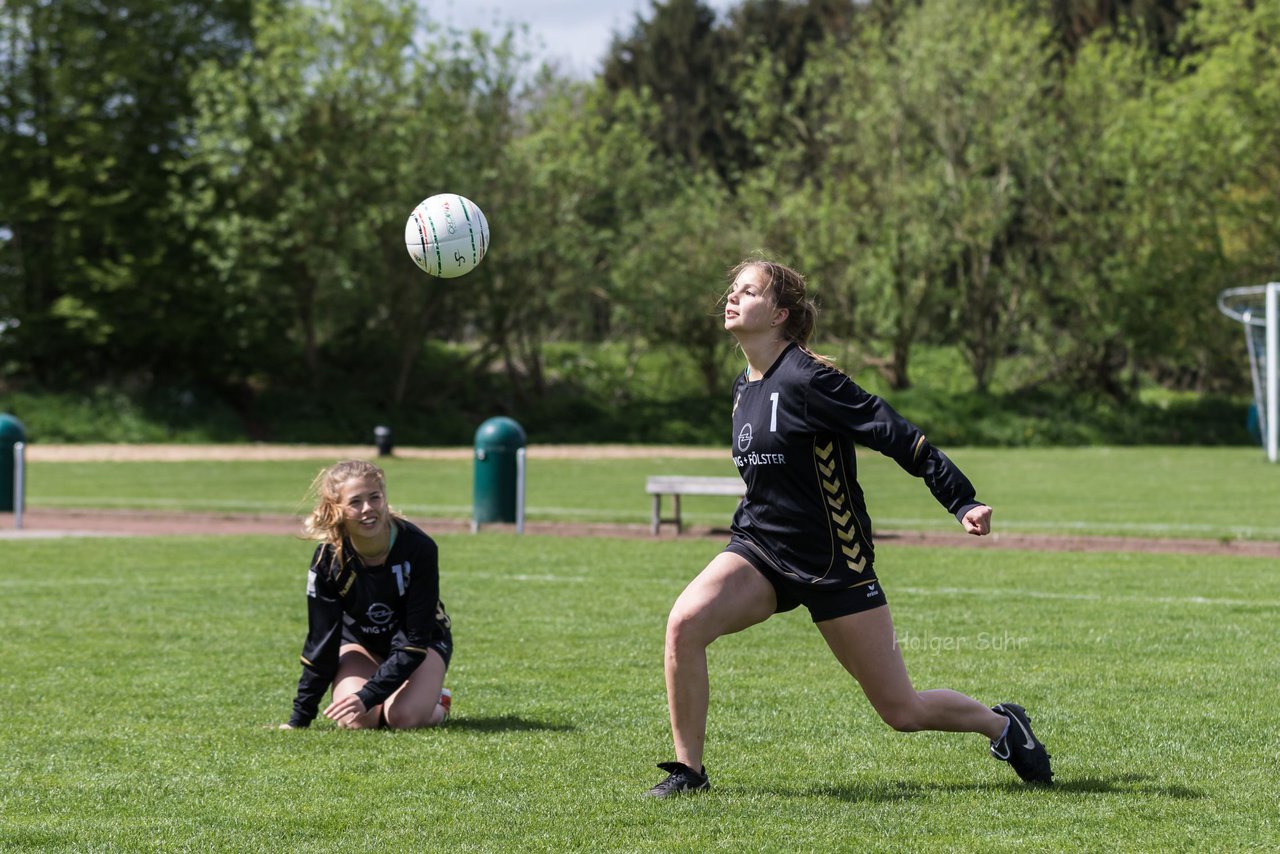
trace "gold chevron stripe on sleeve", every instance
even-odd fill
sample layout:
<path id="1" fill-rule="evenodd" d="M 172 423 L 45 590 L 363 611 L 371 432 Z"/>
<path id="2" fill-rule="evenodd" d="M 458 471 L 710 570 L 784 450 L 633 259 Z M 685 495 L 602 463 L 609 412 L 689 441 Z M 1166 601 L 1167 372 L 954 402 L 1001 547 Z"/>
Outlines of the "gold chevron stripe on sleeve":
<path id="1" fill-rule="evenodd" d="M 847 492 L 837 473 L 839 460 L 833 457 L 835 446 L 834 441 L 822 446 L 814 445 L 815 462 L 825 500 L 829 508 L 829 515 L 836 535 L 841 543 L 840 548 L 850 569 L 860 573 L 865 569 L 868 560 L 861 553 L 861 544 L 854 529 L 852 508 L 847 507 Z"/>

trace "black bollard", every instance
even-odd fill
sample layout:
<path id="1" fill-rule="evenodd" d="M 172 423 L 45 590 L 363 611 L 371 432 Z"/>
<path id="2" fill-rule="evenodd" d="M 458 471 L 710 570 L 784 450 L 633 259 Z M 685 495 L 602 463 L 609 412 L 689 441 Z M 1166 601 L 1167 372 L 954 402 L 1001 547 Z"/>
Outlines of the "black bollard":
<path id="1" fill-rule="evenodd" d="M 393 452 L 393 446 L 391 428 L 380 425 L 375 427 L 374 432 L 375 445 L 378 451 L 378 456 L 391 456 Z"/>

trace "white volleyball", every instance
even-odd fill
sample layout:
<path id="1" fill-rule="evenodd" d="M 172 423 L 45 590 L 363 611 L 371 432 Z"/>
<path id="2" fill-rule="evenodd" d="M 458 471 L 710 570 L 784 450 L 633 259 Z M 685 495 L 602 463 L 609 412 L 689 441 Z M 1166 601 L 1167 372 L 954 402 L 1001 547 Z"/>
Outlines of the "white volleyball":
<path id="1" fill-rule="evenodd" d="M 477 205 L 465 197 L 454 194 L 437 194 L 424 199 L 413 210 L 406 223 L 405 230 L 406 248 L 416 265 L 429 274 L 444 278 L 454 278 L 465 274 L 475 268 L 486 254 L 489 243 L 489 228 L 486 217 Z"/>

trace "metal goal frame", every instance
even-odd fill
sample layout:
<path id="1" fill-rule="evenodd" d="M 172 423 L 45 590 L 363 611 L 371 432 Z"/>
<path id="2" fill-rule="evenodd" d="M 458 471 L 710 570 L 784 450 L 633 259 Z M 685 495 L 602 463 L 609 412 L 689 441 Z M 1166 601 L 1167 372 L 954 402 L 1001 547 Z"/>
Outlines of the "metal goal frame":
<path id="1" fill-rule="evenodd" d="M 1261 435 L 1268 459 L 1272 462 L 1280 461 L 1280 282 L 1271 282 L 1266 284 L 1225 289 L 1219 294 L 1217 302 L 1220 312 L 1243 324 Z"/>

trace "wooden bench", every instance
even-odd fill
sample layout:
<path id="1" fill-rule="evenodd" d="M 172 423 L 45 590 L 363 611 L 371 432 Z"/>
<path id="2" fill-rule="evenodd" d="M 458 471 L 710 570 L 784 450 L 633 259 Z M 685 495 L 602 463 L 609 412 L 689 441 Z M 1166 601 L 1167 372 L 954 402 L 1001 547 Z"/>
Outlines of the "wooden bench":
<path id="1" fill-rule="evenodd" d="M 652 513 L 651 521 L 653 534 L 658 535 L 661 523 L 674 523 L 678 534 L 682 532 L 681 507 L 681 495 L 716 495 L 742 497 L 745 493 L 745 483 L 738 477 L 682 476 L 665 475 L 647 477 L 646 492 L 653 496 Z M 673 516 L 664 518 L 661 514 L 661 501 L 663 495 L 671 495 L 673 499 Z"/>

